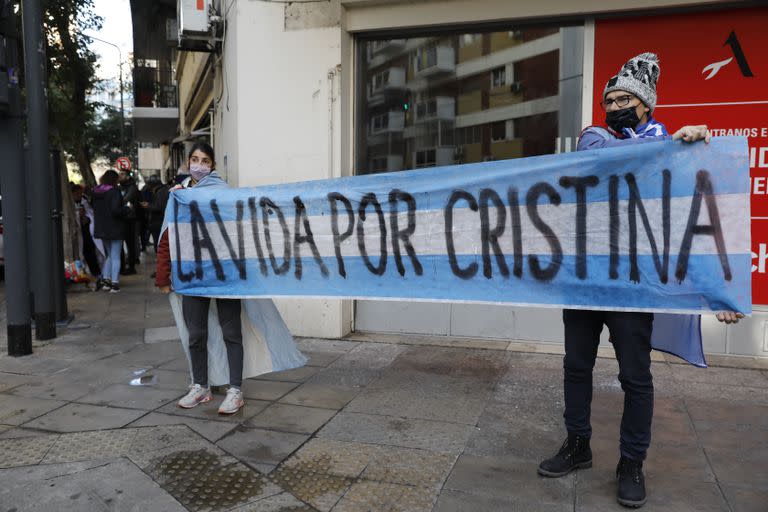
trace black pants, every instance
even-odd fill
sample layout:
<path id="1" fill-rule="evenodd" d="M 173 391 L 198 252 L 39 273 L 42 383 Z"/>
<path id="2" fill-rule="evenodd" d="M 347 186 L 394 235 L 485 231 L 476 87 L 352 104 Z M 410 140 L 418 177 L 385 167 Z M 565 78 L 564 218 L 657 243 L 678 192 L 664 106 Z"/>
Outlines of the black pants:
<path id="1" fill-rule="evenodd" d="M 208 352 L 207 348 L 208 334 L 208 312 L 211 299 L 206 297 L 182 296 L 182 307 L 184 320 L 189 333 L 189 347 L 192 364 L 193 377 L 194 383 L 208 387 Z M 243 353 L 241 319 L 241 301 L 237 299 L 216 299 L 219 321 L 227 351 L 230 377 L 230 385 L 239 388 L 242 383 L 243 361 Z"/>
<path id="2" fill-rule="evenodd" d="M 644 460 L 651 440 L 651 427 L 653 412 L 653 385 L 650 367 L 650 341 L 654 316 L 650 313 L 642 313 L 603 311 L 565 310 L 563 314 L 565 333 L 564 379 L 565 423 L 569 433 L 591 437 L 590 419 L 592 395 L 592 373 L 596 357 L 600 334 L 604 324 L 608 326 L 620 370 L 618 377 L 625 395 L 620 434 L 620 451 L 623 456 L 636 460 Z"/>
<path id="3" fill-rule="evenodd" d="M 97 255 L 97 250 L 89 229 L 88 225 L 84 225 L 81 229 L 83 244 L 83 256 L 92 276 L 101 276 L 102 269 L 100 267 Z"/>
<path id="4" fill-rule="evenodd" d="M 127 252 L 125 255 L 123 262 L 123 271 L 135 271 L 135 266 L 138 261 L 138 246 L 139 244 L 137 226 L 137 221 L 133 219 L 127 221 L 127 234 L 125 242 Z"/>

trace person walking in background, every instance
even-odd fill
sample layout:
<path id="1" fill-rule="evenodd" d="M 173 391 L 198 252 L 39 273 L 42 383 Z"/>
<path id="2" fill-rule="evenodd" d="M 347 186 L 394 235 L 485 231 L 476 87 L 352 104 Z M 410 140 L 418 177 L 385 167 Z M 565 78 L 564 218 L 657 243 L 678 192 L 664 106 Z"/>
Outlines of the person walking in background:
<path id="1" fill-rule="evenodd" d="M 81 253 L 91 275 L 97 278 L 97 286 L 99 286 L 102 276 L 102 268 L 104 249 L 101 240 L 93 237 L 94 221 L 94 212 L 92 207 L 84 195 L 84 186 L 72 183 L 71 188 L 76 213 L 75 218 L 80 228 L 81 234 Z"/>
<path id="2" fill-rule="evenodd" d="M 130 208 L 124 205 L 123 198 L 118 186 L 118 175 L 114 170 L 109 170 L 101 177 L 100 184 L 93 190 L 94 226 L 94 236 L 102 241 L 107 256 L 102 273 L 102 279 L 97 284 L 97 289 L 103 289 L 112 293 L 120 292 L 119 282 L 120 270 L 121 248 L 126 236 L 127 228 L 126 217 L 130 216 Z"/>
<path id="3" fill-rule="evenodd" d="M 130 209 L 125 219 L 126 225 L 126 233 L 125 237 L 126 247 L 126 251 L 121 270 L 121 274 L 128 275 L 136 274 L 135 264 L 139 263 L 138 254 L 139 241 L 138 236 L 138 217 L 141 199 L 141 195 L 137 186 L 131 174 L 125 171 L 120 171 L 119 178 L 119 187 L 122 194 L 123 204 Z"/>
<path id="4" fill-rule="evenodd" d="M 154 245 L 155 252 L 157 252 L 158 244 L 166 207 L 169 195 L 169 186 L 163 184 L 158 177 L 155 181 L 151 181 L 151 198 L 147 206 L 148 218 L 148 229 Z"/>

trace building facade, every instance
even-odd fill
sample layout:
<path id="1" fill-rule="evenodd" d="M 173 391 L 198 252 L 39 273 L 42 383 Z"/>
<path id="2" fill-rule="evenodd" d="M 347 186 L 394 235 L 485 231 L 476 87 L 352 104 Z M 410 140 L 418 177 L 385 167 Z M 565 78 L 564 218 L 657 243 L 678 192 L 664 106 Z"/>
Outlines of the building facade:
<path id="1" fill-rule="evenodd" d="M 662 55 L 658 118 L 670 117 L 670 129 L 707 120 L 694 112 L 688 121 L 684 101 L 663 105 L 667 78 L 677 76 L 665 64 L 664 47 L 674 44 L 649 36 L 657 25 L 673 34 L 677 26 L 693 27 L 730 16 L 739 27 L 768 14 L 768 10 L 745 2 L 621 0 L 609 4 L 591 0 L 542 2 L 498 0 L 335 0 L 307 3 L 281 3 L 214 0 L 213 10 L 224 22 L 213 52 L 180 52 L 175 66 L 179 91 L 179 137 L 189 136 L 206 127 L 216 150 L 219 169 L 233 186 L 252 186 L 514 158 L 572 151 L 582 127 L 601 121 L 595 100 L 606 80 L 639 46 Z M 278 304 L 294 334 L 335 338 L 357 331 L 562 343 L 563 334 L 560 311 L 481 304 L 465 304 L 293 299 Z M 754 316 L 733 327 L 719 324 L 711 317 L 704 317 L 705 349 L 711 353 L 768 357 L 767 308 L 756 304 Z M 753 68 L 768 71 L 765 55 L 753 48 L 753 28 L 738 28 L 742 46 Z M 750 102 L 766 113 L 766 98 L 731 99 L 727 105 Z M 703 53 L 694 64 L 700 68 L 719 59 Z M 623 22 L 631 32 L 616 41 Z M 756 148 L 753 180 L 759 166 L 760 148 Z M 723 48 L 719 38 L 712 48 Z"/>

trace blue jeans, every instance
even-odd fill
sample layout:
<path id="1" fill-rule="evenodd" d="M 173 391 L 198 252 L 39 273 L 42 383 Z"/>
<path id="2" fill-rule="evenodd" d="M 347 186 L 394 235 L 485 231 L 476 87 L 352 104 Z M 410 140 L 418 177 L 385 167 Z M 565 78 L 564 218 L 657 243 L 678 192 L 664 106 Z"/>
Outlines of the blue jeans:
<path id="1" fill-rule="evenodd" d="M 121 248 L 123 241 L 121 240 L 116 240 L 102 239 L 107 256 L 102 273 L 102 278 L 110 281 L 114 283 L 119 283 L 119 279 L 121 263 Z"/>
<path id="2" fill-rule="evenodd" d="M 608 326 L 619 367 L 618 379 L 624 392 L 624 405 L 620 433 L 620 451 L 623 456 L 635 460 L 644 460 L 651 440 L 651 425 L 653 413 L 654 390 L 650 368 L 650 342 L 654 314 L 629 312 L 574 310 L 564 310 L 563 315 L 565 334 L 564 380 L 565 422 L 568 433 L 591 437 L 592 373 L 596 358 L 600 335 L 604 324 Z"/>

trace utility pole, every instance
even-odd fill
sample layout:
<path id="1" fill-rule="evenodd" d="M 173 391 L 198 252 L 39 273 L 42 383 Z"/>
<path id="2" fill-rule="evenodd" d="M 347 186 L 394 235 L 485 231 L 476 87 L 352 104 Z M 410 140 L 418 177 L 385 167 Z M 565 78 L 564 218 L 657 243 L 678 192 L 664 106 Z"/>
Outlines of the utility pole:
<path id="1" fill-rule="evenodd" d="M 0 167 L 0 184 L 2 191 L 4 211 L 4 234 L 8 353 L 11 357 L 32 354 L 29 278 L 27 263 L 26 210 L 26 193 L 23 157 L 23 128 L 18 75 L 18 38 L 12 0 L 0 0 L 0 153 L 3 157 L 3 163 Z"/>
<path id="2" fill-rule="evenodd" d="M 29 145 L 30 171 L 29 191 L 31 199 L 32 237 L 30 245 L 31 267 L 33 271 L 32 285 L 35 309 L 36 337 L 40 340 L 56 338 L 56 313 L 53 280 L 60 274 L 54 271 L 53 265 L 63 266 L 63 262 L 55 262 L 53 223 L 58 213 L 53 210 L 51 198 L 52 184 L 48 145 L 48 110 L 46 92 L 46 67 L 45 51 L 46 45 L 43 35 L 42 10 L 41 0 L 23 0 L 23 9 L 22 13 L 25 56 L 27 110 L 27 137 Z"/>
<path id="3" fill-rule="evenodd" d="M 120 114 L 121 118 L 120 127 L 120 142 L 121 154 L 124 155 L 126 150 L 125 148 L 124 127 L 125 123 L 124 114 L 124 103 L 123 96 L 124 92 L 123 79 L 123 62 L 121 50 L 119 46 L 111 42 L 99 38 L 89 34 L 83 34 L 87 37 L 114 47 L 118 50 L 119 64 L 119 76 L 120 98 Z"/>

